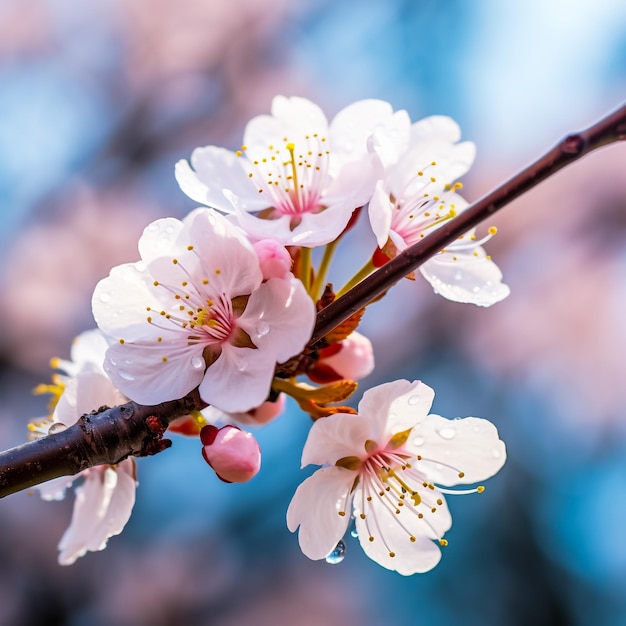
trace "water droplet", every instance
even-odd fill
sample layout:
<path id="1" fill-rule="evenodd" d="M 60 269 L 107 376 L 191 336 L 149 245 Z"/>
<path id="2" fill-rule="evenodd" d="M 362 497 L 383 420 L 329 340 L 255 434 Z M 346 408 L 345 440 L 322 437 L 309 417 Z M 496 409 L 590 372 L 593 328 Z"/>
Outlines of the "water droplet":
<path id="1" fill-rule="evenodd" d="M 139 262 L 136 262 L 134 268 L 135 266 L 136 271 L 140 272 L 144 272 L 147 268 L 146 264 L 142 261 L 137 261 Z"/>
<path id="2" fill-rule="evenodd" d="M 496 448 L 495 447 L 492 451 L 492 456 L 496 459 L 497 459 L 501 458 L 502 454 L 500 450 Z"/>
<path id="3" fill-rule="evenodd" d="M 106 303 L 110 301 L 110 294 L 107 292 L 101 292 L 99 295 L 99 299 L 102 303 Z"/>
<path id="4" fill-rule="evenodd" d="M 416 394 L 417 395 L 413 395 L 408 398 L 408 404 L 411 406 L 415 406 L 420 400 L 420 396 Z"/>
<path id="5" fill-rule="evenodd" d="M 198 356 L 195 356 L 191 358 L 191 364 L 192 368 L 197 369 L 201 369 L 205 367 L 205 362 L 203 358 Z"/>
<path id="6" fill-rule="evenodd" d="M 345 557 L 346 547 L 342 539 L 337 544 L 333 551 L 326 557 L 326 562 L 330 564 L 337 564 L 342 562 Z"/>
<path id="7" fill-rule="evenodd" d="M 170 225 L 165 228 L 165 232 L 168 234 L 172 234 L 174 231 L 174 227 Z"/>
<path id="8" fill-rule="evenodd" d="M 48 435 L 51 435 L 57 433 L 62 432 L 68 428 L 65 424 L 59 422 L 55 422 L 49 427 L 48 431 Z"/>
<path id="9" fill-rule="evenodd" d="M 159 230 L 160 230 L 160 224 L 157 222 L 153 222 L 148 226 L 146 230 L 150 232 L 155 232 Z"/>
<path id="10" fill-rule="evenodd" d="M 128 381 L 134 381 L 135 379 L 134 375 L 129 372 L 125 370 L 118 370 L 117 372 L 120 378 L 121 378 Z"/>
<path id="11" fill-rule="evenodd" d="M 257 325 L 256 330 L 257 332 L 257 336 L 260 338 L 265 336 L 269 333 L 270 329 L 270 327 L 268 323 L 263 321 L 260 321 Z"/>
<path id="12" fill-rule="evenodd" d="M 474 433 L 478 433 L 480 430 L 481 429 L 477 426 L 474 426 L 472 430 L 473 430 Z"/>
<path id="13" fill-rule="evenodd" d="M 456 272 L 454 276 L 454 279 L 457 281 L 461 281 L 463 277 L 461 272 Z"/>
<path id="14" fill-rule="evenodd" d="M 456 433 L 456 429 L 452 427 L 445 427 L 438 430 L 438 433 L 442 438 L 447 439 L 451 439 L 455 437 Z"/>
<path id="15" fill-rule="evenodd" d="M 415 439 L 414 437 L 413 444 L 416 446 L 420 446 L 424 444 L 425 443 L 425 439 L 422 437 L 416 437 Z"/>
<path id="16" fill-rule="evenodd" d="M 480 290 L 481 289 L 477 286 L 475 286 L 474 288 L 473 286 L 472 292 L 474 293 L 478 293 Z"/>
<path id="17" fill-rule="evenodd" d="M 247 370 L 248 364 L 246 360 L 243 359 L 238 362 L 236 367 L 239 372 L 243 372 Z"/>

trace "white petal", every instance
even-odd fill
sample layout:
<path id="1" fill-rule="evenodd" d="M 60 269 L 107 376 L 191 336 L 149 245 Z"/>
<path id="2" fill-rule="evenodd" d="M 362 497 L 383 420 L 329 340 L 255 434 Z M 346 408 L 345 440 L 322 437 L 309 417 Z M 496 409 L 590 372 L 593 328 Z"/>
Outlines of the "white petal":
<path id="1" fill-rule="evenodd" d="M 226 149 L 214 146 L 194 149 L 191 159 L 192 168 L 185 160 L 178 161 L 175 170 L 176 179 L 183 192 L 196 201 L 227 213 L 233 212 L 235 208 L 231 200 L 234 196 L 238 206 L 247 211 L 256 211 L 267 207 L 267 201 L 261 197 L 253 183 L 249 178 L 245 169 L 246 159 Z M 226 194 L 227 189 L 230 193 Z"/>
<path id="2" fill-rule="evenodd" d="M 329 467 L 318 470 L 298 486 L 287 512 L 287 526 L 292 533 L 300 526 L 298 538 L 300 546 L 304 554 L 311 559 L 318 560 L 327 557 L 345 533 L 351 514 L 349 496 L 356 474 L 344 468 L 338 467 Z M 342 517 L 338 512 L 346 512 Z"/>
<path id="3" fill-rule="evenodd" d="M 209 282 L 210 289 L 224 294 L 230 298 L 251 293 L 261 284 L 262 278 L 258 257 L 252 245 L 238 228 L 223 216 L 210 209 L 198 209 L 185 218 L 185 225 L 189 232 L 189 240 L 194 249 L 190 254 L 199 258 L 198 272 L 204 273 L 195 277 L 200 285 L 205 277 Z"/>
<path id="4" fill-rule="evenodd" d="M 407 449 L 422 456 L 416 467 L 426 475 L 428 480 L 439 485 L 471 484 L 485 480 L 499 471 L 506 460 L 506 452 L 505 445 L 499 438 L 496 427 L 488 420 L 471 417 L 454 420 L 449 420 L 437 415 L 431 414 L 412 434 L 405 445 Z M 416 438 L 419 444 L 415 446 Z"/>
<path id="5" fill-rule="evenodd" d="M 164 255 L 170 256 L 175 256 L 184 244 L 178 243 L 184 226 L 180 220 L 171 217 L 157 220 L 148 225 L 144 230 L 138 244 L 140 255 L 144 263 L 148 263 L 154 259 Z"/>
<path id="6" fill-rule="evenodd" d="M 78 372 L 84 364 L 91 364 L 95 365 L 102 371 L 102 364 L 104 359 L 104 355 L 108 347 L 108 343 L 105 337 L 99 329 L 94 329 L 81 333 L 73 342 L 71 348 L 71 361 Z"/>
<path id="7" fill-rule="evenodd" d="M 368 416 L 339 413 L 317 420 L 312 426 L 303 449 L 302 458 L 302 467 L 311 464 L 321 465 L 328 464 L 334 465 L 336 461 L 344 457 L 355 456 L 364 459 L 367 455 L 364 445 L 368 439 L 373 439 L 373 420 Z"/>
<path id="8" fill-rule="evenodd" d="M 411 143 L 413 144 L 426 141 L 430 141 L 434 139 L 449 143 L 455 143 L 459 141 L 461 137 L 461 130 L 458 124 L 452 119 L 446 116 L 440 116 L 436 115 L 425 118 L 414 123 L 411 128 Z"/>
<path id="9" fill-rule="evenodd" d="M 203 377 L 203 370 L 192 367 L 192 360 L 202 357 L 203 345 L 189 346 L 185 332 L 179 332 L 174 340 L 165 339 L 158 344 L 155 336 L 147 340 L 145 345 L 129 343 L 122 345 L 118 343 L 112 345 L 106 356 L 104 368 L 118 390 L 137 403 L 151 406 L 166 401 L 182 398 L 199 384 Z"/>
<path id="10" fill-rule="evenodd" d="M 388 192 L 385 189 L 383 181 L 379 181 L 376 186 L 368 208 L 370 223 L 377 240 L 378 247 L 382 249 L 389 237 L 391 227 L 393 206 L 390 201 Z"/>
<path id="11" fill-rule="evenodd" d="M 96 286 L 92 299 L 92 310 L 99 328 L 115 341 L 121 339 L 130 340 L 142 337 L 151 332 L 146 321 L 146 308 L 150 307 L 157 310 L 162 310 L 162 305 L 158 297 L 153 290 L 154 279 L 147 270 L 143 262 L 125 264 L 112 268 L 109 276 L 101 280 Z"/>
<path id="12" fill-rule="evenodd" d="M 37 486 L 36 488 L 39 492 L 42 499 L 47 501 L 58 500 L 63 500 L 67 490 L 80 475 L 81 474 L 69 477 L 65 476 L 53 479 Z"/>
<path id="13" fill-rule="evenodd" d="M 128 459 L 118 465 L 116 470 L 111 467 L 90 469 L 84 484 L 77 488 L 72 521 L 59 543 L 59 564 L 68 566 L 88 551 L 104 550 L 109 537 L 119 534 L 129 519 L 134 504 L 136 484 L 134 473 L 134 460 Z"/>
<path id="14" fill-rule="evenodd" d="M 368 152 L 368 139 L 373 135 L 377 137 L 376 146 L 385 165 L 390 159 L 397 159 L 398 155 L 406 149 L 410 128 L 410 121 L 406 111 L 393 112 L 392 106 L 386 101 L 370 99 L 356 102 L 342 109 L 333 119 L 330 126 L 331 146 L 332 154 L 340 157 L 342 161 L 358 159 Z"/>
<path id="15" fill-rule="evenodd" d="M 473 251 L 465 252 L 455 252 L 452 245 L 449 250 L 432 258 L 419 269 L 422 274 L 432 286 L 435 292 L 452 301 L 488 307 L 509 296 L 510 288 L 502 282 L 502 273 L 496 264 L 486 257 L 482 248 L 475 248 L 479 256 L 474 256 Z"/>
<path id="16" fill-rule="evenodd" d="M 441 557 L 440 549 L 427 534 L 430 530 L 425 522 L 420 520 L 414 512 L 407 509 L 402 511 L 400 515 L 395 514 L 394 509 L 379 505 L 375 511 L 369 511 L 364 519 L 359 515 L 355 515 L 356 527 L 361 545 L 367 556 L 386 568 L 404 575 L 409 575 L 428 571 L 437 565 Z M 439 511 L 434 514 L 422 507 L 426 511 L 423 515 L 435 517 Z M 360 500 L 359 488 L 355 496 L 355 504 Z"/>
<path id="17" fill-rule="evenodd" d="M 238 321 L 238 325 L 246 331 L 259 349 L 270 351 L 275 355 L 276 362 L 281 363 L 296 355 L 302 351 L 311 337 L 316 317 L 314 304 L 301 283 L 290 274 L 288 279 L 273 278 L 262 284 L 250 297 L 244 312 Z"/>
<path id="18" fill-rule="evenodd" d="M 425 418 L 432 404 L 434 397 L 434 391 L 422 382 L 418 381 L 397 380 L 377 386 L 366 391 L 358 407 L 360 417 L 367 416 L 376 425 L 372 429 L 372 439 L 382 446 L 386 445 L 391 436 L 413 427 Z"/>
<path id="19" fill-rule="evenodd" d="M 224 344 L 219 358 L 207 369 L 199 388 L 201 398 L 206 402 L 225 412 L 231 413 L 238 412 L 244 412 L 256 407 L 266 400 L 269 393 L 276 363 L 273 352 L 248 348 L 238 348 L 228 344 Z"/>

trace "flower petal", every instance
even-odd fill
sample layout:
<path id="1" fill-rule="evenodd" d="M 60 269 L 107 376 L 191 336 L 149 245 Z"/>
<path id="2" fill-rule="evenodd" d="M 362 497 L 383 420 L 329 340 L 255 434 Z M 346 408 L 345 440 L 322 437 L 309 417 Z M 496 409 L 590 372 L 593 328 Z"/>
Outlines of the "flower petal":
<path id="1" fill-rule="evenodd" d="M 384 567 L 404 575 L 409 575 L 428 571 L 437 565 L 441 557 L 440 549 L 425 533 L 417 532 L 413 534 L 405 529 L 399 522 L 398 516 L 391 509 L 381 506 L 374 514 L 370 513 L 363 519 L 360 515 L 356 515 L 355 520 L 360 543 L 367 556 Z M 407 510 L 402 513 L 414 524 L 418 517 L 411 511 Z M 355 496 L 355 502 L 359 499 L 358 492 Z M 426 527 L 424 522 L 420 523 Z"/>
<path id="2" fill-rule="evenodd" d="M 65 532 L 59 543 L 60 554 L 58 558 L 60 565 L 70 565 L 88 551 L 97 551 L 105 548 L 108 538 L 120 533 L 129 519 L 135 500 L 136 483 L 133 459 L 127 459 L 119 464 L 116 468 L 110 467 L 88 470 L 86 480 L 76 491 L 76 496 L 71 524 Z"/>
<path id="3" fill-rule="evenodd" d="M 370 438 L 376 441 L 379 445 L 384 446 L 393 435 L 413 427 L 425 418 L 432 404 L 434 397 L 434 391 L 429 387 L 420 381 L 397 380 L 377 386 L 366 391 L 358 406 L 359 416 L 373 420 L 374 426 L 371 430 Z"/>
<path id="4" fill-rule="evenodd" d="M 273 352 L 276 362 L 281 363 L 301 352 L 311 337 L 315 321 L 315 305 L 300 282 L 290 274 L 288 279 L 274 278 L 265 282 L 251 295 L 244 312 L 238 321 L 238 325 L 245 330 L 259 349 Z"/>
<path id="5" fill-rule="evenodd" d="M 344 468 L 332 466 L 318 470 L 298 487 L 290 503 L 287 513 L 287 526 L 292 533 L 300 526 L 298 538 L 303 553 L 312 560 L 322 559 L 329 555 L 344 534 L 350 519 L 349 496 L 356 474 Z M 346 512 L 339 516 L 338 512 Z"/>
<path id="6" fill-rule="evenodd" d="M 473 250 L 455 252 L 453 245 L 448 250 L 435 256 L 421 267 L 420 271 L 432 286 L 435 292 L 452 301 L 488 307 L 506 298 L 510 292 L 509 287 L 502 282 L 502 274 L 497 265 L 486 256 L 483 249 L 478 247 Z M 472 253 L 476 250 L 477 256 Z"/>
<path id="7" fill-rule="evenodd" d="M 273 352 L 263 350 L 247 348 L 239 348 L 225 343 L 217 360 L 208 367 L 200 384 L 199 391 L 201 398 L 206 402 L 227 413 L 245 412 L 258 406 L 265 401 L 269 393 L 276 363 Z"/>
<path id="8" fill-rule="evenodd" d="M 366 441 L 374 438 L 373 427 L 373 420 L 369 416 L 338 413 L 317 420 L 311 428 L 302 452 L 302 467 L 311 464 L 321 465 L 328 464 L 334 465 L 337 460 L 346 457 L 354 456 L 362 459 L 366 458 L 368 454 L 364 446 Z"/>
<path id="9" fill-rule="evenodd" d="M 382 249 L 389 238 L 392 220 L 392 212 L 393 206 L 390 201 L 388 192 L 385 190 L 383 181 L 378 181 L 368 207 L 369 217 L 370 223 L 377 240 L 378 247 Z"/>
<path id="10" fill-rule="evenodd" d="M 145 345 L 129 343 L 122 344 L 116 343 L 109 348 L 105 358 L 104 369 L 117 388 L 129 398 L 140 404 L 152 406 L 165 401 L 182 398 L 200 383 L 204 374 L 203 369 L 195 368 L 192 363 L 196 359 L 202 357 L 203 345 L 189 346 L 185 333 L 178 333 L 174 339 L 165 339 L 157 344 L 156 336 L 146 341 Z"/>
<path id="11" fill-rule="evenodd" d="M 176 180 L 184 193 L 197 202 L 217 209 L 228 214 L 236 210 L 231 198 L 236 197 L 238 206 L 247 211 L 256 211 L 268 207 L 267 202 L 258 192 L 256 187 L 249 178 L 244 167 L 245 160 L 228 150 L 213 145 L 194 149 L 191 158 L 191 167 L 185 160 L 181 160 L 176 164 L 175 171 Z"/>
<path id="12" fill-rule="evenodd" d="M 416 467 L 424 473 L 429 481 L 441 485 L 470 484 L 485 480 L 499 471 L 506 460 L 505 444 L 499 438 L 496 427 L 488 420 L 472 417 L 461 419 L 449 420 L 432 413 L 411 435 L 405 445 L 406 449 L 423 458 Z"/>

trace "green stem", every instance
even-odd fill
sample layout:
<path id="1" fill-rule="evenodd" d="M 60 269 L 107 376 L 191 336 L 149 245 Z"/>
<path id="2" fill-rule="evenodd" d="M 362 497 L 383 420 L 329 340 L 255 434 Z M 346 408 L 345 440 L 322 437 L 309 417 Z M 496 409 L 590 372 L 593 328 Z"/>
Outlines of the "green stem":
<path id="1" fill-rule="evenodd" d="M 310 287 L 311 265 L 312 249 L 310 248 L 302 247 L 300 250 L 300 279 L 308 293 L 311 294 Z"/>
<path id="2" fill-rule="evenodd" d="M 311 288 L 311 296 L 315 302 L 320 296 L 321 289 L 323 284 L 335 250 L 339 240 L 339 238 L 326 245 L 321 262 L 320 263 L 319 269 L 316 274 L 314 282 Z"/>
<path id="3" fill-rule="evenodd" d="M 376 268 L 372 261 L 371 257 L 360 270 L 335 294 L 337 298 L 341 296 L 347 292 L 364 279 L 372 273 Z"/>

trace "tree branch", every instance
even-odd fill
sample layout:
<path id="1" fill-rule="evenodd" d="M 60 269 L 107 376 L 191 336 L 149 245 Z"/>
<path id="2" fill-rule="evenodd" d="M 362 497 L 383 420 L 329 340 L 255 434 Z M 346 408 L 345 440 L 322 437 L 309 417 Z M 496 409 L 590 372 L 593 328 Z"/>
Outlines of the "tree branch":
<path id="1" fill-rule="evenodd" d="M 600 147 L 622 140 L 626 140 L 626 105 L 623 106 L 584 131 L 569 135 L 553 148 L 526 168 L 501 185 L 478 200 L 457 217 L 449 221 L 387 263 L 318 313 L 316 326 L 309 346 L 313 347 L 329 332 L 344 320 L 390 288 L 395 283 L 413 271 L 459 237 L 491 216 L 508 204 L 564 167 Z"/>
<path id="2" fill-rule="evenodd" d="M 0 453 L 0 498 L 60 476 L 73 475 L 95 465 L 117 463 L 129 456 L 144 456 L 157 453 L 172 444 L 162 437 L 166 427 L 174 419 L 205 407 L 196 389 L 183 398 L 149 407 L 130 402 L 119 407 L 101 410 L 82 416 L 76 424 L 62 431 Z M 327 333 L 459 237 L 524 193 L 561 169 L 597 148 L 626 138 L 626 104 L 584 131 L 570 135 L 528 167 L 483 197 L 458 216 L 400 254 L 318 313 L 316 327 L 308 348 L 313 348 Z"/>

